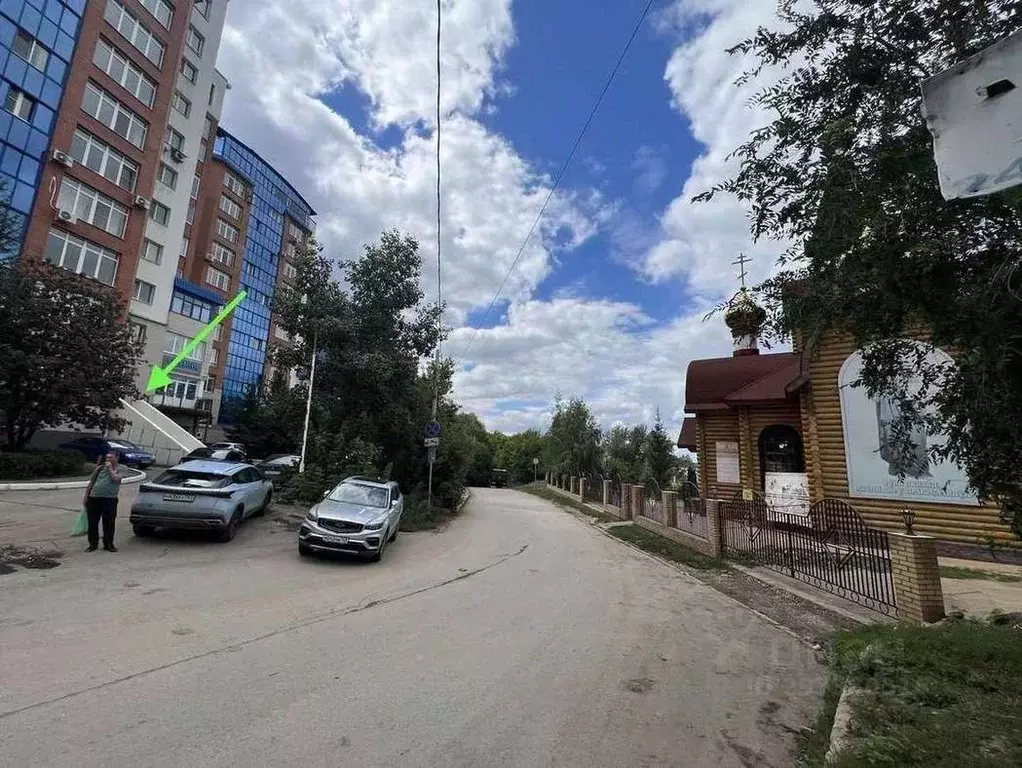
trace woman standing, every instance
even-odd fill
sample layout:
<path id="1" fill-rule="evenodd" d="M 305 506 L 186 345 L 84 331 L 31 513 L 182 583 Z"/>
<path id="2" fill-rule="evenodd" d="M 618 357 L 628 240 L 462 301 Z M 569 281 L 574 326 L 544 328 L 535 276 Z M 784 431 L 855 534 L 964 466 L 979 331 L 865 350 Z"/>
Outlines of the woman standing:
<path id="1" fill-rule="evenodd" d="M 115 523 L 120 485 L 124 478 L 117 471 L 118 454 L 109 451 L 105 456 L 100 457 L 85 492 L 84 501 L 88 519 L 88 543 L 87 552 L 93 552 L 98 548 L 100 522 L 102 521 L 104 549 L 110 552 L 118 552 L 114 542 Z"/>

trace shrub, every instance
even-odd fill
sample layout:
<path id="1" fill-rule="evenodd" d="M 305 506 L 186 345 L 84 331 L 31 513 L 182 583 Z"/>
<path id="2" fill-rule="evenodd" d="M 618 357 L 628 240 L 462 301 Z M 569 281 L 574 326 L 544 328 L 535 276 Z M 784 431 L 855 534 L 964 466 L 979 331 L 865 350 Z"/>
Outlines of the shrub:
<path id="1" fill-rule="evenodd" d="M 76 451 L 57 450 L 53 451 L 0 452 L 0 479 L 13 480 L 20 480 L 79 475 L 87 474 L 87 469 L 84 455 Z"/>

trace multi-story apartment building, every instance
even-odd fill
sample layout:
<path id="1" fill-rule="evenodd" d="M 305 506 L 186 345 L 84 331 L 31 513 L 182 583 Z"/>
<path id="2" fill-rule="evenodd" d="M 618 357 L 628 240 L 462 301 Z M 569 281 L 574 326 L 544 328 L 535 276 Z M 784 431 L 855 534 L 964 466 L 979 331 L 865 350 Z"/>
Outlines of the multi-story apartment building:
<path id="1" fill-rule="evenodd" d="M 243 289 L 248 295 L 230 319 L 228 332 L 210 348 L 217 365 L 210 370 L 215 383 L 222 386 L 222 402 L 218 413 L 219 421 L 228 424 L 248 391 L 270 380 L 273 374 L 269 352 L 275 340 L 285 338 L 275 322 L 272 307 L 276 290 L 294 276 L 295 268 L 292 262 L 297 247 L 313 235 L 315 211 L 285 178 L 252 149 L 222 128 L 217 129 L 210 162 L 199 189 L 203 235 L 196 232 L 185 267 L 187 274 L 203 278 L 208 287 L 236 292 Z"/>

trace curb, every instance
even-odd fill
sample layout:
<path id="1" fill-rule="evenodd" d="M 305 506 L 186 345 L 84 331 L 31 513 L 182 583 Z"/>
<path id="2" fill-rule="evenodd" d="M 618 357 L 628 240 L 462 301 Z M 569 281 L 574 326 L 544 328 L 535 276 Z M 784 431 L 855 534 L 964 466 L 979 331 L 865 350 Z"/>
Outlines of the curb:
<path id="1" fill-rule="evenodd" d="M 88 486 L 89 480 L 79 481 L 47 482 L 7 483 L 0 484 L 0 491 L 30 491 L 84 489 Z M 122 485 L 128 485 L 138 483 L 146 479 L 147 475 L 144 471 L 134 469 L 129 467 L 124 468 L 138 474 L 131 477 L 127 477 L 123 480 Z"/>
<path id="2" fill-rule="evenodd" d="M 829 747 L 824 759 L 824 764 L 832 764 L 840 754 L 851 746 L 853 741 L 852 725 L 853 719 L 852 700 L 863 693 L 862 689 L 846 685 L 842 690 L 835 712 L 830 736 Z"/>

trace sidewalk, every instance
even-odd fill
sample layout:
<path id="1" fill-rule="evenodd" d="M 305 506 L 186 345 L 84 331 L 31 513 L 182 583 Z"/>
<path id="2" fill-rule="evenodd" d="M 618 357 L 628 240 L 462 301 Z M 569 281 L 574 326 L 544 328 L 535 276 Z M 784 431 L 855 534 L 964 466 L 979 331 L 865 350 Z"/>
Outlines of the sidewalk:
<path id="1" fill-rule="evenodd" d="M 941 582 L 947 612 L 960 611 L 971 617 L 986 618 L 995 610 L 1004 613 L 1022 612 L 1022 566 L 999 563 L 964 560 L 952 558 L 939 558 L 942 574 Z"/>

